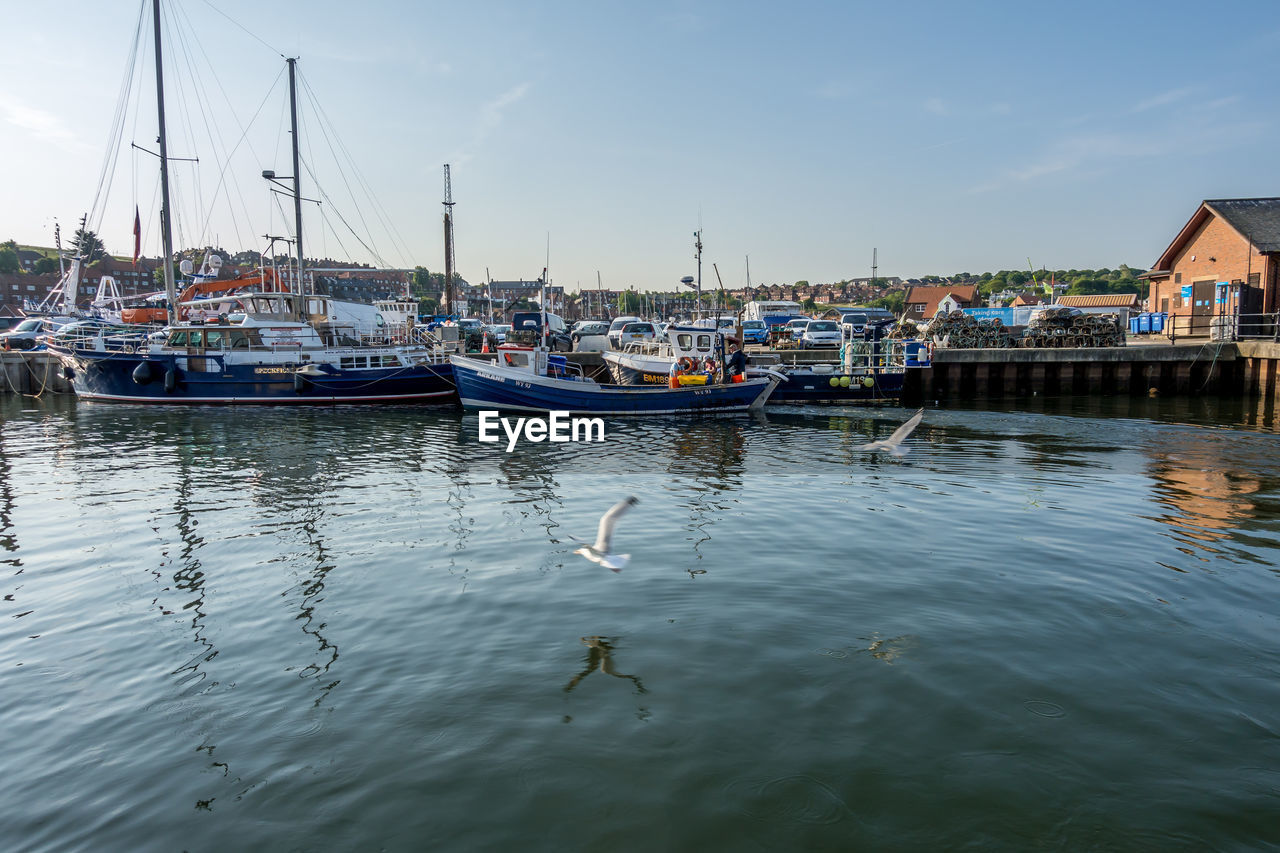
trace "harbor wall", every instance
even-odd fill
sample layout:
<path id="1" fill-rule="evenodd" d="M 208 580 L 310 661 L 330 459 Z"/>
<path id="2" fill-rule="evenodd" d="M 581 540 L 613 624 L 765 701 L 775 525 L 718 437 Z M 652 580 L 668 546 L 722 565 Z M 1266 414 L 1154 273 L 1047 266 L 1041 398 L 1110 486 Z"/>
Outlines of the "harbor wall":
<path id="1" fill-rule="evenodd" d="M 1083 395 L 1153 395 L 1172 396 L 1216 395 L 1275 399 L 1280 376 L 1280 343 L 1253 341 L 1084 349 L 935 349 L 931 367 L 907 370 L 902 401 L 908 405 L 931 401 Z M 73 393 L 57 358 L 45 352 L 0 352 L 1 390 L 18 394 Z M 605 378 L 608 374 L 598 353 L 570 353 L 568 359 L 581 365 L 586 375 Z M 828 360 L 831 356 L 820 351 L 783 354 L 786 362 Z"/>
<path id="2" fill-rule="evenodd" d="M 1084 395 L 1177 396 L 1216 395 L 1274 399 L 1276 392 L 1280 345 L 1268 342 L 1208 342 L 1195 344 L 1134 346 L 1121 348 L 1031 349 L 935 349 L 931 367 L 908 371 L 903 394 L 903 403 L 1019 397 Z"/>
<path id="3" fill-rule="evenodd" d="M 62 364 L 57 357 L 45 352 L 0 351 L 0 369 L 3 373 L 0 389 L 6 392 L 28 395 L 39 395 L 44 393 L 63 394 L 73 394 L 71 383 L 64 377 Z"/>

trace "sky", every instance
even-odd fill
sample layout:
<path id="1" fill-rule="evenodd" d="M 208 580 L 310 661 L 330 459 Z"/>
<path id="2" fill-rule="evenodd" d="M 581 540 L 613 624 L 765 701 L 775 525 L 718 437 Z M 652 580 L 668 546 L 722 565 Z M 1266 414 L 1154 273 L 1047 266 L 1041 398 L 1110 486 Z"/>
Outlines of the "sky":
<path id="1" fill-rule="evenodd" d="M 390 267 L 444 268 L 443 165 L 451 164 L 456 267 L 467 281 L 534 279 L 549 262 L 551 280 L 571 291 L 592 287 L 670 290 L 696 270 L 693 232 L 703 231 L 703 284 L 827 282 L 870 275 L 874 249 L 880 276 L 914 277 L 1007 269 L 1149 267 L 1205 198 L 1280 196 L 1280 1 L 1199 2 L 842 2 L 479 0 L 452 3 L 327 0 L 163 0 L 166 104 L 177 245 L 266 250 L 267 236 L 293 233 L 291 200 L 272 193 L 261 170 L 291 177 L 285 56 L 298 57 L 303 186 L 305 254 Z M 68 235 L 85 212 L 111 253 L 131 255 L 135 207 L 143 224 L 143 254 L 160 254 L 154 65 L 150 0 L 66 0 L 58 4 L 9 4 L 0 70 L 0 239 L 52 246 L 55 220 Z M 118 115 L 121 143 L 110 155 Z"/>

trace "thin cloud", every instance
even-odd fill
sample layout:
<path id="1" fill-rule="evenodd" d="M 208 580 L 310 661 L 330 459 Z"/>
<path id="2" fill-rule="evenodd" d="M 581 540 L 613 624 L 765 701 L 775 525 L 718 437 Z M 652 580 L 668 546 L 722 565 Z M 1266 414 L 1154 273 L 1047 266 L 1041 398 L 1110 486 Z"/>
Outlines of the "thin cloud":
<path id="1" fill-rule="evenodd" d="M 27 104 L 11 96 L 0 96 L 0 112 L 5 122 L 28 132 L 32 137 L 69 151 L 87 151 L 89 147 L 78 139 L 74 133 L 54 114 Z"/>
<path id="2" fill-rule="evenodd" d="M 480 138 L 488 137 L 502 123 L 504 110 L 524 98 L 530 89 L 532 84 L 528 82 L 523 82 L 513 87 L 482 107 L 479 130 Z"/>
<path id="3" fill-rule="evenodd" d="M 1140 102 L 1132 108 L 1131 112 L 1139 113 L 1177 102 L 1197 92 L 1197 87 L 1184 87 L 1164 92 Z"/>
<path id="4" fill-rule="evenodd" d="M 471 161 L 475 156 L 474 151 L 502 125 L 506 110 L 524 98 L 532 88 L 532 83 L 523 81 L 482 106 L 470 144 L 450 157 L 449 162 L 455 165 L 462 165 Z"/>
<path id="5" fill-rule="evenodd" d="M 925 100 L 923 107 L 926 112 L 940 116 L 947 116 L 949 111 L 945 103 L 940 98 L 932 97 Z"/>

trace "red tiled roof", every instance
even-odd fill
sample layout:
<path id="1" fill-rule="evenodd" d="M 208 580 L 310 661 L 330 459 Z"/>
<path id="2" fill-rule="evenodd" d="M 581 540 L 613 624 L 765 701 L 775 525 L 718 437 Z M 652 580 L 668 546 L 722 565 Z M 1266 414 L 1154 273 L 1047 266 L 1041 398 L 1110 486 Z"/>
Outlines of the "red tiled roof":
<path id="1" fill-rule="evenodd" d="M 1060 305 L 1080 308 L 1091 307 L 1136 307 L 1139 299 L 1138 294 L 1133 293 L 1125 294 L 1107 294 L 1064 296 L 1059 297 L 1058 301 Z"/>
<path id="2" fill-rule="evenodd" d="M 904 302 L 906 313 L 910 316 L 932 319 L 936 313 L 940 302 L 950 294 L 963 307 L 975 307 L 977 285 L 944 285 L 942 286 L 915 286 L 908 288 Z M 911 309 L 914 304 L 924 304 L 924 312 L 918 312 Z"/>

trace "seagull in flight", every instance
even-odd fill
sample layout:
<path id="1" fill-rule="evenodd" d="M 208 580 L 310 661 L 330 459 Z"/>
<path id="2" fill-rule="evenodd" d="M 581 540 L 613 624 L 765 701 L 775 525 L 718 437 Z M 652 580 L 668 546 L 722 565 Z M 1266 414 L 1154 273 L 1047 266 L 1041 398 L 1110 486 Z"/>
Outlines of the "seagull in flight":
<path id="1" fill-rule="evenodd" d="M 612 536 L 619 517 L 639 501 L 632 495 L 616 504 L 602 516 L 598 527 L 597 538 L 594 544 L 588 544 L 583 540 L 570 536 L 575 541 L 583 543 L 583 547 L 578 548 L 574 552 L 617 573 L 629 562 L 629 554 L 616 554 L 612 552 Z"/>
<path id="2" fill-rule="evenodd" d="M 869 451 L 879 451 L 886 452 L 896 457 L 904 456 L 908 452 L 907 448 L 900 447 L 902 443 L 920 423 L 923 417 L 924 409 L 920 408 L 887 439 L 876 441 L 863 445 L 859 449 Z"/>

